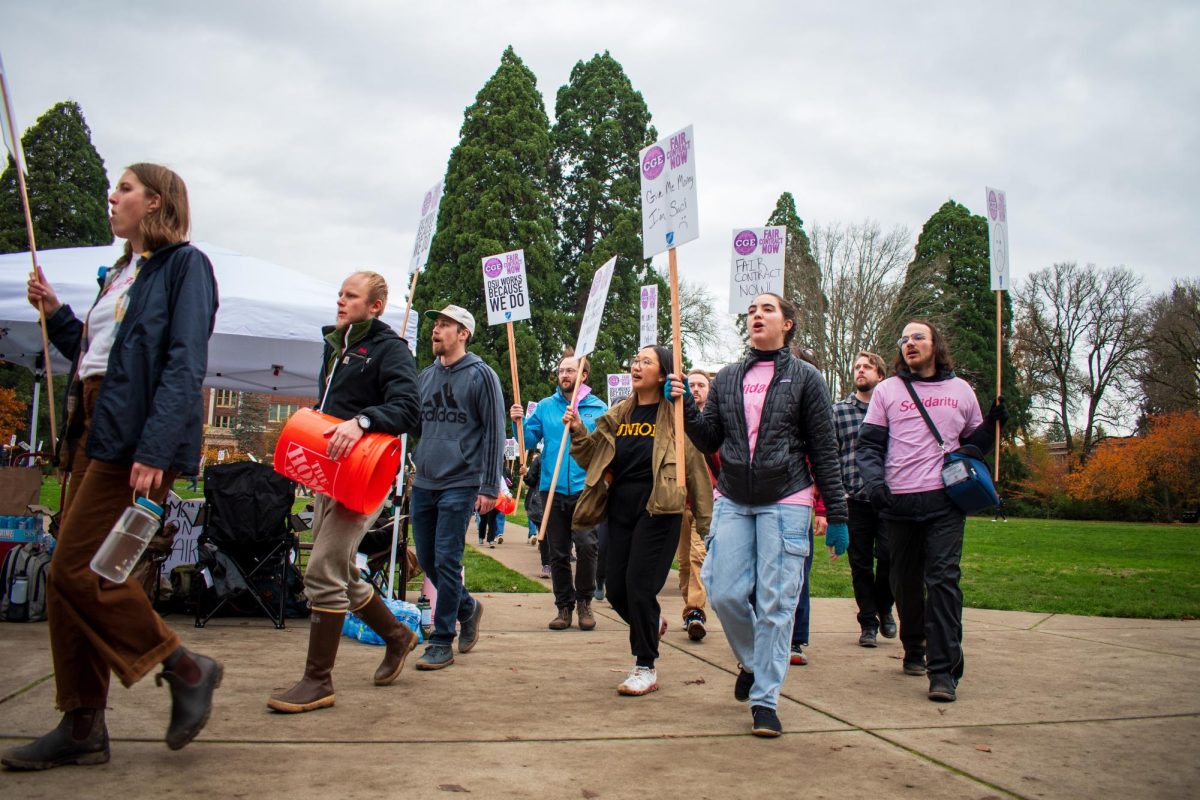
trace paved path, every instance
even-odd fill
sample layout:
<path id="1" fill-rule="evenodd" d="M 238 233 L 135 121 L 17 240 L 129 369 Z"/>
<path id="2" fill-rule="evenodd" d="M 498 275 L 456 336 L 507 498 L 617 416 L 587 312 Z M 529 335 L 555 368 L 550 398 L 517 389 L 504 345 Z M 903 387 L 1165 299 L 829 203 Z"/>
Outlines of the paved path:
<path id="1" fill-rule="evenodd" d="M 462 790 L 482 798 L 637 798 L 679 795 L 692 798 L 837 797 L 985 798 L 1198 797 L 1200 788 L 1200 624 L 974 610 L 965 611 L 967 674 L 954 705 L 929 703 L 925 679 L 903 676 L 895 640 L 871 650 L 858 647 L 852 600 L 815 600 L 810 666 L 791 668 L 779 710 L 786 735 L 770 741 L 748 736 L 750 710 L 732 700 L 734 662 L 717 623 L 702 643 L 689 642 L 676 623 L 681 606 L 670 587 L 661 595 L 671 624 L 659 664 L 661 691 L 643 698 L 618 697 L 615 688 L 631 664 L 626 630 L 606 603 L 597 603 L 598 630 L 551 632 L 545 626 L 554 613 L 551 595 L 485 595 L 484 635 L 476 650 L 442 672 L 420 673 L 408 667 L 392 688 L 370 685 L 379 650 L 344 639 L 335 676 L 339 699 L 335 708 L 293 717 L 271 714 L 265 697 L 299 677 L 307 638 L 306 622 L 296 621 L 280 632 L 261 620 L 217 620 L 201 631 L 180 617 L 169 618 L 190 647 L 223 659 L 227 669 L 212 720 L 198 741 L 176 754 L 161 743 L 169 706 L 166 692 L 147 679 L 130 690 L 113 689 L 109 717 L 114 759 L 107 765 L 34 774 L 0 772 L 0 798 L 132 797 L 445 798 Z M 42 733 L 57 721 L 45 624 L 0 625 L 0 747 Z M 512 536 L 489 553 L 528 574 L 537 570 L 535 550 Z"/>

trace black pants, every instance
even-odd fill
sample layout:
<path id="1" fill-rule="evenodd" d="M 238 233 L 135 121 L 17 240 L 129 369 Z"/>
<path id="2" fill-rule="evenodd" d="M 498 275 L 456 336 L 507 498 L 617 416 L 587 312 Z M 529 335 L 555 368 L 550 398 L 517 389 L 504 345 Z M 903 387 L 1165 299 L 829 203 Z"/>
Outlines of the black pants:
<path id="1" fill-rule="evenodd" d="M 960 586 L 961 570 L 960 565 L 966 516 L 947 498 L 943 490 L 894 496 L 893 503 L 881 513 L 890 558 L 890 581 L 900 619 L 900 636 L 907 660 L 916 660 L 924 652 L 929 674 L 950 674 L 957 679 L 963 675 L 962 628 L 963 595 Z"/>
<path id="2" fill-rule="evenodd" d="M 848 503 L 849 509 L 849 541 L 848 554 L 854 594 L 858 608 L 858 622 L 862 628 L 878 628 L 880 617 L 891 611 L 894 602 L 889 580 L 890 562 L 886 540 L 883 535 L 880 518 L 868 502 L 850 499 Z"/>
<path id="3" fill-rule="evenodd" d="M 608 499 L 607 597 L 611 605 L 630 627 L 630 647 L 638 665 L 652 667 L 658 656 L 658 634 L 661 610 L 656 596 L 665 584 L 678 544 L 683 515 L 651 515 L 645 510 L 651 489 L 648 484 L 629 487 L 615 486 Z"/>
<path id="4" fill-rule="evenodd" d="M 549 544 L 551 577 L 556 607 L 560 609 L 573 609 L 578 601 L 592 599 L 596 584 L 597 552 L 596 532 L 594 528 L 586 531 L 572 531 L 572 518 L 579 495 L 555 496 L 550 512 L 545 539 Z M 571 559 L 572 544 L 575 548 L 576 560 L 575 576 L 572 582 Z"/>
<path id="5" fill-rule="evenodd" d="M 596 528 L 598 549 L 597 568 L 596 581 L 598 586 L 605 584 L 607 572 L 607 559 L 609 535 L 608 532 L 608 521 L 600 523 Z"/>
<path id="6" fill-rule="evenodd" d="M 479 516 L 478 540 L 482 541 L 486 540 L 489 544 L 493 542 L 497 534 L 498 511 L 495 510 Z"/>

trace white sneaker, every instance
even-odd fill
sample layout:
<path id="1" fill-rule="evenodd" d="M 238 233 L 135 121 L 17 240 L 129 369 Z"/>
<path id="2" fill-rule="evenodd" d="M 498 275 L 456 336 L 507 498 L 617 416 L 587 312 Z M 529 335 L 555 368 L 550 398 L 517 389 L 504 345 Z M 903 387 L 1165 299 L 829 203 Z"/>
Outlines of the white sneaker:
<path id="1" fill-rule="evenodd" d="M 635 666 L 626 679 L 618 686 L 618 693 L 622 695 L 639 696 L 658 690 L 657 676 L 655 668 L 640 666 Z"/>

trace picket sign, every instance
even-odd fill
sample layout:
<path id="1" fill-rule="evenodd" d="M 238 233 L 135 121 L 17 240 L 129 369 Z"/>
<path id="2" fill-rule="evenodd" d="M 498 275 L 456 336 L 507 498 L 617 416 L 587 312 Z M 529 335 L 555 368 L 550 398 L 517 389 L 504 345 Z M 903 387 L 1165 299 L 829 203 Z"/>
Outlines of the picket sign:
<path id="1" fill-rule="evenodd" d="M 587 357 L 594 349 L 617 258 L 614 256 L 596 271 L 591 286 L 574 354 L 579 358 L 578 376 L 569 406 L 570 411 L 576 411 L 578 402 L 590 392 L 590 388 L 583 384 L 581 378 L 587 367 Z M 570 427 L 565 424 L 537 539 L 540 543 L 544 538 L 564 455 L 569 443 Z"/>
<path id="2" fill-rule="evenodd" d="M 734 229 L 732 237 L 729 314 L 744 314 L 750 302 L 760 294 L 771 293 L 783 297 L 786 241 L 786 227 L 782 226 Z"/>
<path id="3" fill-rule="evenodd" d="M 656 345 L 658 340 L 658 287 L 655 283 L 640 287 L 640 331 L 639 348 Z"/>
<path id="4" fill-rule="evenodd" d="M 531 309 L 523 249 L 513 251 L 484 257 L 481 261 L 484 284 L 484 297 L 489 325 L 504 323 L 506 328 L 510 369 L 515 405 L 521 405 L 519 380 L 513 322 L 530 319 Z M 524 443 L 523 424 L 516 425 L 521 467 L 526 467 L 527 454 Z M 518 481 L 514 499 L 519 503 L 523 481 Z"/>
<path id="5" fill-rule="evenodd" d="M 991 288 L 995 291 L 996 303 L 996 398 L 1002 396 L 1002 293 L 1009 290 L 1010 280 L 1006 193 L 1002 190 L 985 187 L 989 235 Z M 994 481 L 998 487 L 999 479 L 1001 442 L 1000 433 L 1000 423 L 997 419 L 995 432 Z"/>

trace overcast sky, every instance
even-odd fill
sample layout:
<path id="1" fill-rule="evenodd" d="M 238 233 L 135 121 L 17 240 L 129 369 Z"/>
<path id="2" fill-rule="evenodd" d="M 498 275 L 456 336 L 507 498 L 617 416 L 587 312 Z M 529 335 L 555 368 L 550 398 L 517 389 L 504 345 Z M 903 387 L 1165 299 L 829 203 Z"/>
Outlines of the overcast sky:
<path id="1" fill-rule="evenodd" d="M 227 2 L 77 2 L 0 0 L 0 46 L 22 129 L 57 101 L 79 101 L 112 180 L 131 161 L 161 161 L 182 173 L 191 191 L 194 236 L 337 282 L 352 269 L 373 268 L 402 283 L 424 190 L 442 178 L 464 113 L 510 43 L 535 74 L 552 118 L 555 94 L 576 62 L 608 49 L 645 97 L 660 135 L 694 124 L 701 238 L 678 250 L 682 275 L 710 285 L 719 312 L 726 308 L 731 228 L 763 224 L 781 191 L 792 191 L 805 224 L 872 220 L 918 232 L 924 221 L 949 197 L 982 214 L 985 184 L 1007 190 L 1013 278 L 1063 259 L 1132 267 L 1155 293 L 1197 273 L 1200 139 L 1200 4 L 1192 2 L 687 3 L 660 17 L 645 2 Z"/>

